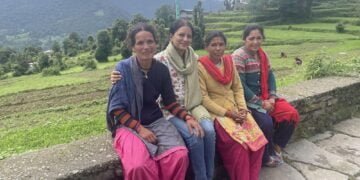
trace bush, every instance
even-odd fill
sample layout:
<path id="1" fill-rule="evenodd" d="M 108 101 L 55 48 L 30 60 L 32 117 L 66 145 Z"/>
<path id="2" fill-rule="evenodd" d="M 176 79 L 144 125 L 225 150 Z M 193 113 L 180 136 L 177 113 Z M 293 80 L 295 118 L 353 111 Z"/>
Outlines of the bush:
<path id="1" fill-rule="evenodd" d="M 42 70 L 42 76 L 49 76 L 60 75 L 60 69 L 59 67 L 51 66 L 53 67 L 46 68 Z"/>
<path id="2" fill-rule="evenodd" d="M 122 50 L 120 47 L 116 46 L 115 45 L 112 49 L 112 55 L 116 55 L 121 54 L 121 50 Z"/>
<path id="3" fill-rule="evenodd" d="M 78 65 L 77 62 L 78 61 L 73 58 L 69 59 L 65 58 L 65 59 L 64 63 L 66 67 L 70 68 L 74 67 Z"/>
<path id="4" fill-rule="evenodd" d="M 0 75 L 0 80 L 3 80 L 8 78 L 8 75 Z"/>
<path id="5" fill-rule="evenodd" d="M 121 48 L 121 55 L 123 59 L 129 58 L 132 54 L 132 51 L 126 47 L 128 46 L 124 45 L 126 44 L 124 43 Z"/>
<path id="6" fill-rule="evenodd" d="M 338 23 L 336 26 L 336 31 L 339 33 L 344 33 L 345 31 L 345 25 L 342 23 Z"/>
<path id="7" fill-rule="evenodd" d="M 109 53 L 107 53 L 107 50 L 99 48 L 97 48 L 95 52 L 95 59 L 99 61 L 100 62 L 107 62 L 108 60 Z"/>
<path id="8" fill-rule="evenodd" d="M 0 76 L 4 75 L 5 73 L 6 75 L 5 66 L 4 68 L 1 64 L 0 66 Z"/>
<path id="9" fill-rule="evenodd" d="M 95 61 L 90 59 L 88 60 L 86 60 L 84 64 L 84 70 L 92 70 L 97 69 L 97 65 Z"/>
<path id="10" fill-rule="evenodd" d="M 307 79 L 311 79 L 329 76 L 334 75 L 344 75 L 349 73 L 347 72 L 349 69 L 346 64 L 326 56 L 318 56 L 311 60 L 306 68 L 306 72 L 305 76 Z"/>

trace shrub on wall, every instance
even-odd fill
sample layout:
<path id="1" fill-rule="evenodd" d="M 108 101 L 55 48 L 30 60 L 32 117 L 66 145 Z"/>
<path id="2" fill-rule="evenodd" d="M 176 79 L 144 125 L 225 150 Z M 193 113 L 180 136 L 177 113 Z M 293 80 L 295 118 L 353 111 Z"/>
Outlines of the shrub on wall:
<path id="1" fill-rule="evenodd" d="M 353 71 L 354 73 L 354 69 L 352 69 L 352 64 L 345 63 L 332 58 L 327 56 L 318 56 L 311 60 L 306 68 L 306 72 L 305 77 L 308 79 L 318 78 L 327 76 L 336 75 L 350 75 Z"/>

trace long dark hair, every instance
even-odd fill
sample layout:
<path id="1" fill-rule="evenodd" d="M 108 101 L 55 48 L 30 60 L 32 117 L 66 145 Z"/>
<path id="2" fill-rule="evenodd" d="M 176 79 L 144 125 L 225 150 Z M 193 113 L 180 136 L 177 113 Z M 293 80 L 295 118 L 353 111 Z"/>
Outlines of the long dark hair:
<path id="1" fill-rule="evenodd" d="M 244 40 L 248 37 L 251 32 L 251 31 L 255 30 L 259 30 L 259 31 L 262 36 L 264 40 L 265 38 L 264 31 L 263 27 L 257 24 L 249 24 L 251 25 L 247 25 L 244 29 L 242 37 L 243 41 Z"/>
<path id="2" fill-rule="evenodd" d="M 171 25 L 169 29 L 169 36 L 165 44 L 164 48 L 166 48 L 170 42 L 170 37 L 175 34 L 177 30 L 184 26 L 186 26 L 190 28 L 193 35 L 194 33 L 194 29 L 191 23 L 188 21 L 184 19 L 179 19 L 175 21 L 174 21 Z"/>
<path id="3" fill-rule="evenodd" d="M 175 34 L 178 29 L 184 26 L 186 26 L 190 28 L 192 32 L 193 35 L 194 33 L 194 29 L 191 23 L 188 21 L 184 19 L 179 19 L 175 21 L 174 21 L 170 27 L 169 31 L 170 35 L 171 35 Z"/>
<path id="4" fill-rule="evenodd" d="M 135 45 L 136 41 L 135 37 L 137 33 L 141 32 L 142 31 L 146 31 L 151 33 L 152 34 L 155 41 L 155 43 L 159 43 L 158 42 L 156 34 L 156 31 L 154 27 L 153 26 L 143 22 L 139 22 L 130 29 L 129 30 L 127 36 L 127 45 L 129 49 L 133 49 L 131 48 Z"/>
<path id="5" fill-rule="evenodd" d="M 227 45 L 227 39 L 225 35 L 224 36 L 223 32 L 219 31 L 212 31 L 210 32 L 206 35 L 206 36 L 204 40 L 204 43 L 205 47 L 209 46 L 209 45 L 213 38 L 218 37 L 222 38 L 224 41 L 225 45 Z"/>

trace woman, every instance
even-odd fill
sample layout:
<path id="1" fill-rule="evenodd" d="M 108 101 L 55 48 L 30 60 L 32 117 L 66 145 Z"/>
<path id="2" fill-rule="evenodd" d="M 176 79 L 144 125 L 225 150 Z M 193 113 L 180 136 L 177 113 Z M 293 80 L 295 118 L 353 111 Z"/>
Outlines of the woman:
<path id="1" fill-rule="evenodd" d="M 232 180 L 257 180 L 261 167 L 261 161 L 265 145 L 267 141 L 257 124 L 248 111 L 245 103 L 242 86 L 238 75 L 230 55 L 223 55 L 226 47 L 226 38 L 221 31 L 215 31 L 208 34 L 205 39 L 205 50 L 208 52 L 208 56 L 201 57 L 199 61 L 199 67 L 200 85 L 203 98 L 202 104 L 211 114 L 215 118 L 216 140 L 216 146 L 226 169 L 229 175 Z"/>
<path id="2" fill-rule="evenodd" d="M 188 149 L 193 172 L 196 180 L 210 180 L 213 178 L 214 170 L 215 144 L 215 132 L 212 119 L 206 109 L 201 105 L 202 97 L 200 91 L 197 62 L 198 57 L 190 46 L 192 41 L 193 32 L 194 32 L 192 25 L 188 21 L 182 20 L 176 20 L 169 29 L 170 33 L 170 41 L 166 49 L 155 55 L 154 58 L 168 67 L 170 72 L 173 87 L 176 97 L 178 103 L 186 108 L 196 119 L 200 125 L 196 124 L 189 124 L 189 122 L 185 122 L 164 111 L 167 119 L 176 126 L 177 129 L 183 138 Z M 112 74 L 112 81 L 119 79 L 118 73 L 114 72 Z"/>
<path id="3" fill-rule="evenodd" d="M 244 29 L 243 36 L 244 46 L 234 51 L 232 57 L 240 76 L 244 88 L 247 105 L 251 111 L 253 116 L 265 135 L 269 142 L 265 149 L 263 160 L 263 164 L 266 166 L 274 167 L 282 163 L 281 152 L 288 142 L 294 130 L 295 126 L 299 121 L 299 115 L 295 108 L 283 99 L 278 97 L 276 94 L 276 88 L 275 77 L 272 71 L 267 54 L 261 49 L 261 44 L 265 38 L 263 28 L 258 25 L 249 25 Z"/>
<path id="4" fill-rule="evenodd" d="M 134 26 L 128 34 L 129 45 L 136 55 L 117 63 L 116 70 L 123 74 L 124 78 L 113 85 L 109 97 L 107 116 L 108 127 L 114 133 L 114 147 L 121 160 L 125 179 L 133 180 L 142 179 L 184 179 L 188 165 L 188 152 L 181 137 L 174 126 L 164 118 L 160 108 L 156 101 L 161 94 L 165 108 L 178 117 L 188 122 L 195 122 L 194 118 L 190 115 L 176 102 L 175 95 L 172 88 L 170 76 L 167 68 L 161 63 L 154 60 L 153 56 L 156 51 L 157 43 L 155 36 L 155 30 L 149 25 L 141 23 Z"/>

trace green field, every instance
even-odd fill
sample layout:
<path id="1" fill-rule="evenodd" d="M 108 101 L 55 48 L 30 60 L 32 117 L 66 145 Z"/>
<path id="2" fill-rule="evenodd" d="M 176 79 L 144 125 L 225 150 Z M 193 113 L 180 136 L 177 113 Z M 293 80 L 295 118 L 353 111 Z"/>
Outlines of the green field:
<path id="1" fill-rule="evenodd" d="M 43 77 L 39 74 L 19 77 L 10 77 L 0 81 L 0 160 L 15 154 L 47 147 L 57 144 L 66 143 L 79 139 L 106 132 L 105 118 L 106 102 L 108 90 L 111 86 L 109 75 L 120 56 L 109 57 L 110 63 L 97 63 L 97 69 L 92 71 L 84 71 L 82 67 L 76 66 L 61 72 L 60 76 Z M 277 84 L 278 88 L 291 85 L 306 80 L 305 75 L 307 66 L 315 57 L 324 56 L 325 60 L 338 62 L 344 68 L 351 69 L 350 74 L 359 76 L 360 58 L 360 24 L 356 25 L 360 20 L 358 16 L 351 16 L 351 12 L 342 12 L 352 7 L 346 6 L 334 9 L 331 3 L 325 3 L 320 6 L 314 7 L 314 18 L 310 23 L 296 24 L 269 25 L 267 21 L 259 21 L 260 24 L 265 24 L 265 31 L 266 39 L 263 48 L 269 55 L 271 64 L 277 78 Z M 228 45 L 227 54 L 242 45 L 242 29 L 253 16 L 243 12 L 221 12 L 207 15 L 205 19 L 206 23 L 206 31 L 217 30 L 223 30 L 228 38 Z M 344 22 L 346 29 L 345 33 L 337 33 L 335 27 L 338 22 Z M 84 53 L 68 61 L 93 58 L 89 53 Z M 295 65 L 294 57 L 300 57 L 303 61 L 302 66 Z M 287 58 L 280 58 L 280 52 L 287 53 Z M 207 53 L 203 50 L 198 50 L 197 54 L 202 55 Z M 327 13 L 331 15 L 325 17 Z"/>

